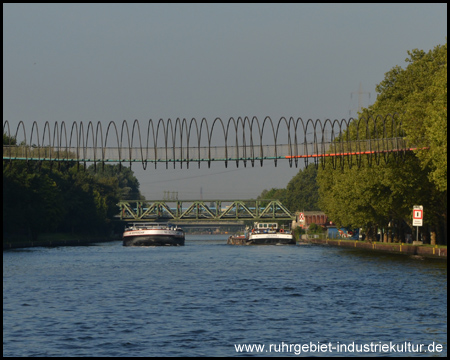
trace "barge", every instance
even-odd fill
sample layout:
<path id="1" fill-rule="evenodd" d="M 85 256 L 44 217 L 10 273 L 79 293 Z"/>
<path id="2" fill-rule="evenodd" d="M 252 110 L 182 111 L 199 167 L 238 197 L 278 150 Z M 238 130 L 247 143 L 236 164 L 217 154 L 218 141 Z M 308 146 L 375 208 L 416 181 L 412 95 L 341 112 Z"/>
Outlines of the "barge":
<path id="1" fill-rule="evenodd" d="M 132 223 L 130 226 L 126 227 L 123 236 L 123 246 L 183 246 L 185 243 L 185 232 L 180 228 L 169 224 L 155 223 Z"/>
<path id="2" fill-rule="evenodd" d="M 277 223 L 265 223 L 255 222 L 253 227 L 251 230 L 247 228 L 244 235 L 238 235 L 230 236 L 227 241 L 227 244 L 236 245 L 295 245 L 296 243 L 294 236 L 291 231 L 279 228 Z"/>

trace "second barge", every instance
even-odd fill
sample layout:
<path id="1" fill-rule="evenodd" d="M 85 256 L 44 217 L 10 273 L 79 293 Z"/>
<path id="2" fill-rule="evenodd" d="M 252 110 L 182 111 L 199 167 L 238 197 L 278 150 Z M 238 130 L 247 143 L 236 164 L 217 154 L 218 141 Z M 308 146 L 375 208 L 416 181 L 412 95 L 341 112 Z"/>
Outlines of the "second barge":
<path id="1" fill-rule="evenodd" d="M 236 245 L 295 245 L 296 243 L 294 236 L 291 231 L 283 229 L 279 229 L 277 223 L 265 223 L 255 222 L 254 226 L 251 230 L 247 229 L 246 230 L 244 235 L 240 235 L 230 236 L 227 241 L 227 244 Z"/>

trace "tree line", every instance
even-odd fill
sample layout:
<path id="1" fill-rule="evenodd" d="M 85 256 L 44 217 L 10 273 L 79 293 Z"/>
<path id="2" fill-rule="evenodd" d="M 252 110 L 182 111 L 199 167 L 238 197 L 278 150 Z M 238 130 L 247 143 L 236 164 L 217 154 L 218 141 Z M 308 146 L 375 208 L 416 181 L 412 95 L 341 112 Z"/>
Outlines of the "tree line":
<path id="1" fill-rule="evenodd" d="M 414 151 L 403 153 L 401 161 L 361 161 L 360 166 L 351 166 L 345 161 L 333 171 L 332 158 L 325 158 L 325 166 L 312 164 L 299 171 L 283 189 L 264 190 L 258 199 L 278 199 L 292 211 L 323 210 L 337 226 L 352 228 L 363 228 L 369 240 L 375 240 L 378 229 L 383 231 L 383 237 L 392 241 L 405 241 L 407 235 L 413 233 L 412 220 L 413 205 L 424 205 L 424 225 L 420 230 L 425 242 L 447 244 L 447 44 L 437 46 L 428 52 L 416 49 L 408 51 L 407 68 L 396 66 L 386 73 L 384 79 L 376 86 L 377 98 L 374 104 L 361 110 L 359 118 L 352 121 L 342 135 L 345 139 L 354 140 L 379 134 L 393 136 L 393 129 L 382 129 L 382 123 L 375 121 L 379 115 L 395 117 L 397 122 L 402 124 L 403 137 Z M 56 166 L 42 162 L 16 162 L 12 165 L 3 161 L 3 233 L 27 232 L 34 240 L 40 232 L 109 233 L 113 227 L 113 217 L 117 211 L 117 200 L 142 198 L 139 191 L 139 183 L 130 169 L 119 165 L 103 165 L 97 169 L 92 165 L 86 169 L 75 163 L 62 163 Z M 371 126 L 367 134 L 356 134 L 358 121 L 365 121 Z M 3 144 L 15 145 L 15 140 L 3 134 Z"/>
<path id="2" fill-rule="evenodd" d="M 140 199 L 139 183 L 131 169 L 118 165 L 90 166 L 86 168 L 77 163 L 61 163 L 57 165 L 44 162 L 22 161 L 17 161 L 12 164 L 4 160 L 3 165 L 3 239 L 24 238 L 36 240 L 41 233 L 66 233 L 102 236 L 108 236 L 114 229 L 114 217 L 118 212 L 117 202 L 121 199 Z M 15 140 L 3 134 L 3 144 L 15 144 Z"/>
<path id="3" fill-rule="evenodd" d="M 408 52 L 406 68 L 396 66 L 386 73 L 384 79 L 376 86 L 377 98 L 374 104 L 361 110 L 358 119 L 353 120 L 342 135 L 346 139 L 353 140 L 373 137 L 375 133 L 394 137 L 393 129 L 382 128 L 382 123 L 376 120 L 379 115 L 395 117 L 397 124 L 401 123 L 403 131 L 402 135 L 409 147 L 417 149 L 403 154 L 378 155 L 386 156 L 388 161 L 368 161 L 363 158 L 359 166 L 350 167 L 347 160 L 333 170 L 333 158 L 325 158 L 325 166 L 313 164 L 300 171 L 289 183 L 285 189 L 264 190 L 259 198 L 279 198 L 291 211 L 312 210 L 323 210 L 336 225 L 351 228 L 363 228 L 369 241 L 375 240 L 378 229 L 382 231 L 382 238 L 386 241 L 405 241 L 408 234 L 416 234 L 412 224 L 412 211 L 414 205 L 424 205 L 424 226 L 419 229 L 425 243 L 447 244 L 447 44 L 437 46 L 428 52 L 416 49 Z M 357 121 L 366 121 L 370 128 L 367 134 L 356 134 Z M 394 162 L 394 156 L 401 157 Z"/>

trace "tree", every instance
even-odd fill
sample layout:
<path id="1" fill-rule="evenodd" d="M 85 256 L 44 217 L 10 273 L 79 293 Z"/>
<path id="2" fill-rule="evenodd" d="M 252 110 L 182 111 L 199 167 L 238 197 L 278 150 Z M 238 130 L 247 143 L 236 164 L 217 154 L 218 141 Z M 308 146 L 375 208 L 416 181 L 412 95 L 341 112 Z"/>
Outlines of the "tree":
<path id="1" fill-rule="evenodd" d="M 273 188 L 269 190 L 263 190 L 261 194 L 257 198 L 257 200 L 278 200 L 282 202 L 284 205 L 286 194 L 286 189 L 283 189 Z M 262 206 L 266 206 L 270 203 L 266 202 L 262 202 L 261 204 Z"/>
<path id="2" fill-rule="evenodd" d="M 4 167 L 3 172 L 3 216 L 4 232 L 27 231 L 32 240 L 36 240 L 39 233 L 50 230 L 55 231 L 59 223 L 64 216 L 65 212 L 62 194 L 54 177 L 49 175 L 50 168 L 42 167 L 38 172 L 30 168 L 33 166 L 27 165 L 24 161 L 12 166 Z"/>
<path id="3" fill-rule="evenodd" d="M 438 46 L 426 53 L 422 50 L 415 49 L 408 52 L 409 57 L 405 61 L 409 63 L 405 70 L 397 66 L 386 74 L 385 78 L 376 88 L 379 95 L 371 110 L 378 113 L 399 112 L 403 127 L 410 145 L 419 148 L 415 153 L 420 161 L 422 169 L 427 171 L 431 181 L 435 183 L 438 191 L 447 191 L 447 44 Z"/>
<path id="4" fill-rule="evenodd" d="M 304 210 L 309 211 L 320 210 L 318 202 L 319 198 L 317 178 L 317 170 L 314 164 L 309 164 L 304 170 L 300 169 L 298 173 L 291 179 L 286 188 L 286 195 L 285 204 L 290 211 Z"/>
<path id="5" fill-rule="evenodd" d="M 380 134 L 394 136 L 392 128 L 384 134 L 382 121 L 374 121 L 379 113 L 386 117 L 398 113 L 395 119 L 402 122 L 405 137 L 411 146 L 420 148 L 405 155 L 403 161 L 387 163 L 372 161 L 371 167 L 364 160 L 359 168 L 350 168 L 346 162 L 342 170 L 330 171 L 332 159 L 327 159 L 325 169 L 319 168 L 318 176 L 320 200 L 320 206 L 335 223 L 341 226 L 365 226 L 367 230 L 378 227 L 387 229 L 392 232 L 391 236 L 402 236 L 400 229 L 405 230 L 405 224 L 410 226 L 412 205 L 422 204 L 429 214 L 427 222 L 431 233 L 441 232 L 441 242 L 446 242 L 447 187 L 447 155 L 446 66 L 446 45 L 437 47 L 428 53 L 417 50 L 409 51 L 408 65 L 406 69 L 396 66 L 385 75 L 385 79 L 377 86 L 378 97 L 376 102 L 368 108 L 363 110 L 360 115 L 363 125 L 368 124 L 370 137 Z M 346 134 L 351 139 L 356 139 L 356 127 L 361 121 L 355 121 L 350 124 Z M 359 131 L 360 139 L 365 136 Z"/>
<path id="6" fill-rule="evenodd" d="M 16 138 L 14 137 L 9 136 L 5 133 L 3 133 L 3 145 L 16 145 L 17 143 Z"/>
<path id="7" fill-rule="evenodd" d="M 303 210 L 309 211 L 320 210 L 319 205 L 319 198 L 317 178 L 317 170 L 314 164 L 311 164 L 304 169 L 300 169 L 298 173 L 291 179 L 286 188 L 281 189 L 273 188 L 270 190 L 265 190 L 259 195 L 257 199 L 275 199 L 279 200 L 292 212 Z"/>
<path id="8" fill-rule="evenodd" d="M 138 179 L 134 175 L 133 171 L 130 168 L 119 165 L 108 165 L 108 164 L 101 167 L 96 168 L 92 165 L 88 168 L 88 172 L 98 181 L 102 181 L 106 178 L 108 182 L 114 179 L 117 181 L 116 187 L 117 185 L 117 196 L 122 200 L 137 200 L 142 198 L 139 189 L 140 185 Z"/>
<path id="9" fill-rule="evenodd" d="M 318 225 L 314 223 L 313 223 L 309 225 L 308 230 L 309 233 L 322 232 L 323 232 L 323 229 Z"/>
<path id="10" fill-rule="evenodd" d="M 3 234 L 8 236 L 14 234 L 29 235 L 34 241 L 41 232 L 67 232 L 87 234 L 100 234 L 105 235 L 111 232 L 112 220 L 118 211 L 117 203 L 124 195 L 140 198 L 139 183 L 130 170 L 124 167 L 124 174 L 117 174 L 118 166 L 105 165 L 107 171 L 99 175 L 91 170 L 85 171 L 75 164 L 59 164 L 55 166 L 47 162 L 39 163 L 35 162 L 15 161 L 12 165 L 4 162 L 3 171 Z"/>

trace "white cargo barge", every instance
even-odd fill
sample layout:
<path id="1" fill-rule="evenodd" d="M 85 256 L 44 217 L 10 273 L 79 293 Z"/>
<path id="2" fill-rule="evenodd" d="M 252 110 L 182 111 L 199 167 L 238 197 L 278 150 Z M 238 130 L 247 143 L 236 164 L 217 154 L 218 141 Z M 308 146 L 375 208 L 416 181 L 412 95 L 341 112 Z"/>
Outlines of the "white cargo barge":
<path id="1" fill-rule="evenodd" d="M 123 246 L 183 246 L 185 243 L 185 234 L 182 229 L 172 225 L 159 223 L 134 223 L 125 228 L 123 235 Z"/>
<path id="2" fill-rule="evenodd" d="M 277 223 L 261 223 L 255 222 L 254 226 L 251 230 L 247 229 L 245 235 L 237 236 L 230 236 L 227 241 L 227 244 L 238 245 L 295 245 L 296 243 L 294 236 L 291 231 L 283 229 L 279 229 Z"/>

